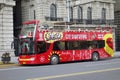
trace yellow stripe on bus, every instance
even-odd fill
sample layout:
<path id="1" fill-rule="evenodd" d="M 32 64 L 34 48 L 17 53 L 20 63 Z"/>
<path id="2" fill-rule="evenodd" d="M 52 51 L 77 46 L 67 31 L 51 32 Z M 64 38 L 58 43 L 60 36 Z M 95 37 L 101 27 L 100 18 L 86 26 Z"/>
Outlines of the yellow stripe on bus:
<path id="1" fill-rule="evenodd" d="M 104 48 L 107 53 L 112 57 L 114 56 L 114 50 L 110 47 L 109 46 L 106 41 L 107 41 L 108 38 L 112 38 L 113 40 L 112 34 L 106 34 L 103 39 L 105 40 L 105 47 Z"/>

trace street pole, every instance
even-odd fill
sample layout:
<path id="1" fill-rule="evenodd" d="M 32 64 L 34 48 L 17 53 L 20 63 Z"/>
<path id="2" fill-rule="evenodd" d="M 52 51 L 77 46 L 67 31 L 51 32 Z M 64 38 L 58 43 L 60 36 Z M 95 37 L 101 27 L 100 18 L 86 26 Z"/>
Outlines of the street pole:
<path id="1" fill-rule="evenodd" d="M 67 2 L 67 22 L 70 22 L 70 0 L 67 0 L 66 4 Z"/>
<path id="2" fill-rule="evenodd" d="M 70 0 L 68 0 L 66 1 L 67 7 L 67 22 L 70 22 Z M 70 26 L 68 24 L 67 29 L 70 30 Z"/>

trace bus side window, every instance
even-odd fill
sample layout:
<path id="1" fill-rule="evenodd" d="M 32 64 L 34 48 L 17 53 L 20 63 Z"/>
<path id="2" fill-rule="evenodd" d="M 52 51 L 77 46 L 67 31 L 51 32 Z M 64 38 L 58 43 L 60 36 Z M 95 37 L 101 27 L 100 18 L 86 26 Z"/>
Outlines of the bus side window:
<path id="1" fill-rule="evenodd" d="M 58 46 L 60 50 L 65 50 L 66 48 L 65 44 L 67 43 L 64 41 L 60 41 L 59 45 Z"/>
<path id="2" fill-rule="evenodd" d="M 55 42 L 53 48 L 53 50 L 60 50 L 58 44 L 59 46 L 59 42 Z"/>
<path id="3" fill-rule="evenodd" d="M 97 45 L 93 44 L 89 46 L 89 49 L 95 49 L 97 47 L 95 46 Z"/>
<path id="4" fill-rule="evenodd" d="M 37 52 L 40 53 L 46 52 L 46 43 L 44 42 L 38 42 L 37 45 Z"/>
<path id="5" fill-rule="evenodd" d="M 105 41 L 104 40 L 100 40 L 99 42 L 98 40 L 98 48 L 103 48 L 105 45 Z"/>
<path id="6" fill-rule="evenodd" d="M 66 47 L 66 42 L 64 41 L 58 41 L 60 42 L 55 42 L 54 45 L 53 50 L 65 50 L 67 46 Z"/>
<path id="7" fill-rule="evenodd" d="M 81 41 L 81 48 L 79 49 L 88 49 L 88 41 Z"/>
<path id="8" fill-rule="evenodd" d="M 81 46 L 81 41 L 67 41 L 66 47 L 64 47 L 68 50 L 80 50 L 82 45 Z"/>
<path id="9" fill-rule="evenodd" d="M 68 41 L 67 44 L 67 50 L 73 50 L 74 48 L 73 43 L 74 45 L 73 41 Z"/>

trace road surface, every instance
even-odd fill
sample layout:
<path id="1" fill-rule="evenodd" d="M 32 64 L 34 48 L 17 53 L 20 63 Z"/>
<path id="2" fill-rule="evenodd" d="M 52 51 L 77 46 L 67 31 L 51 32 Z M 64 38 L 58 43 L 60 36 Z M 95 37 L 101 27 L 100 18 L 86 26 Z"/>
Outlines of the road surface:
<path id="1" fill-rule="evenodd" d="M 29 66 L 19 66 L 8 68 L 0 69 L 0 80 L 120 80 L 120 58 L 118 57 L 116 58 L 108 59 L 92 62 L 94 61 L 84 61 L 68 63 L 64 63 L 56 65 L 45 65 Z"/>

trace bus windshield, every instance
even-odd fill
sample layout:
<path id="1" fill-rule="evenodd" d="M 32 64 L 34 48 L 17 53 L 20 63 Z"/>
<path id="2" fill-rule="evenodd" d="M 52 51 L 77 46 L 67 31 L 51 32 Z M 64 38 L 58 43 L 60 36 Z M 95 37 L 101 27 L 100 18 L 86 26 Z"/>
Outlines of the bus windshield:
<path id="1" fill-rule="evenodd" d="M 21 36 L 29 36 L 27 35 L 33 36 L 34 31 L 35 27 L 35 25 L 33 24 L 25 24 L 27 25 L 23 25 L 22 28 L 21 32 Z"/>
<path id="2" fill-rule="evenodd" d="M 20 54 L 23 55 L 30 55 L 35 53 L 34 42 L 32 41 L 32 37 L 31 39 L 25 39 L 21 40 L 20 45 Z"/>

